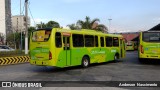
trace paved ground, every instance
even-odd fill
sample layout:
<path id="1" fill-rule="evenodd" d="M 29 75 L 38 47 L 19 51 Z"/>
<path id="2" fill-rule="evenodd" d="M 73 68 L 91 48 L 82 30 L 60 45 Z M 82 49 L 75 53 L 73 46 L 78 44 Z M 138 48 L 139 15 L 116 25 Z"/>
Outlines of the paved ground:
<path id="1" fill-rule="evenodd" d="M 130 52 L 132 51 L 128 52 L 127 53 L 127 57 L 124 59 L 120 60 L 115 63 L 116 62 L 111 62 L 102 64 L 98 64 L 92 65 L 88 68 L 84 69 L 80 67 L 74 67 L 62 69 L 58 69 L 49 67 L 33 66 L 29 64 L 23 64 L 7 66 L 0 66 L 0 80 L 3 81 L 160 81 L 160 63 L 154 63 L 148 64 L 150 63 L 144 64 L 139 63 L 137 55 L 137 53 L 136 51 Z M 102 90 L 107 89 L 109 88 L 105 88 L 97 87 L 97 89 L 96 88 L 90 89 L 92 90 Z M 149 90 L 151 88 L 138 88 L 134 87 L 134 88 L 131 89 L 148 89 Z M 119 88 L 110 88 L 108 89 L 116 90 L 121 89 Z M 54 89 L 58 90 L 62 90 L 64 88 L 55 88 Z M 47 90 L 45 89 L 47 88 L 42 88 L 39 90 Z M 130 89 L 132 88 L 120 88 L 122 89 Z M 53 89 L 52 87 L 52 89 L 48 88 L 47 89 L 51 90 Z M 84 90 L 87 88 L 81 88 Z M 67 89 L 65 90 L 69 90 L 71 89 Z M 71 90 L 74 89 L 73 87 Z M 153 88 L 156 89 L 158 88 Z"/>

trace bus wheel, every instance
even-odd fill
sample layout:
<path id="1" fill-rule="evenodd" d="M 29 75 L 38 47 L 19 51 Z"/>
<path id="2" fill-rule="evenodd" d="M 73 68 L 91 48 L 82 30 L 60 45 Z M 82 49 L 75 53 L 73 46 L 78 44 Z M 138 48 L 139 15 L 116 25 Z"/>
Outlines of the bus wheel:
<path id="1" fill-rule="evenodd" d="M 89 58 L 85 56 L 86 57 L 83 57 L 82 61 L 82 65 L 84 68 L 88 67 L 90 63 Z"/>
<path id="2" fill-rule="evenodd" d="M 115 63 L 118 58 L 118 55 L 117 53 L 114 57 L 114 61 Z"/>
<path id="3" fill-rule="evenodd" d="M 140 63 L 144 63 L 144 59 L 140 58 L 138 58 Z"/>

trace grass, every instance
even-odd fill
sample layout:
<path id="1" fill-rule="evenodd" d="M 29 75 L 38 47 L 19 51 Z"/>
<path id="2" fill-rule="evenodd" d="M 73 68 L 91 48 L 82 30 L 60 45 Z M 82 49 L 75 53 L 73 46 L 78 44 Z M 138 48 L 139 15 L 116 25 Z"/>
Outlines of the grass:
<path id="1" fill-rule="evenodd" d="M 8 57 L 21 56 L 29 56 L 24 54 L 26 53 L 22 52 L 24 51 L 17 50 L 15 51 L 10 51 L 4 52 L 0 52 L 0 58 L 3 57 Z"/>

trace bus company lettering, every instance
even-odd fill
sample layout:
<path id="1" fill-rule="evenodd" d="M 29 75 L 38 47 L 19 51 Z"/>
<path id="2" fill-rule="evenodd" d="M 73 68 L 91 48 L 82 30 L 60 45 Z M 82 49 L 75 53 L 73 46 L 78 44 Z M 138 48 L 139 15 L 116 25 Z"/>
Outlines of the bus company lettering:
<path id="1" fill-rule="evenodd" d="M 103 51 L 91 51 L 91 54 L 105 54 L 107 52 Z"/>
<path id="2" fill-rule="evenodd" d="M 111 52 L 116 52 L 116 50 L 111 50 Z"/>

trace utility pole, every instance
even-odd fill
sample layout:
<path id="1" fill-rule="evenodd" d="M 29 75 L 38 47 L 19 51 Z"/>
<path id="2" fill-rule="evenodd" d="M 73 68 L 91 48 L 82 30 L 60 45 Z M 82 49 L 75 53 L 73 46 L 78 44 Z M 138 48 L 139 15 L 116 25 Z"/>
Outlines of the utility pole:
<path id="1" fill-rule="evenodd" d="M 25 40 L 25 54 L 28 54 L 28 0 L 25 0 L 25 13 L 26 23 L 26 27 Z"/>
<path id="2" fill-rule="evenodd" d="M 21 10 L 21 0 L 20 1 L 20 28 L 21 36 L 20 47 L 21 52 L 22 50 L 22 23 Z"/>

